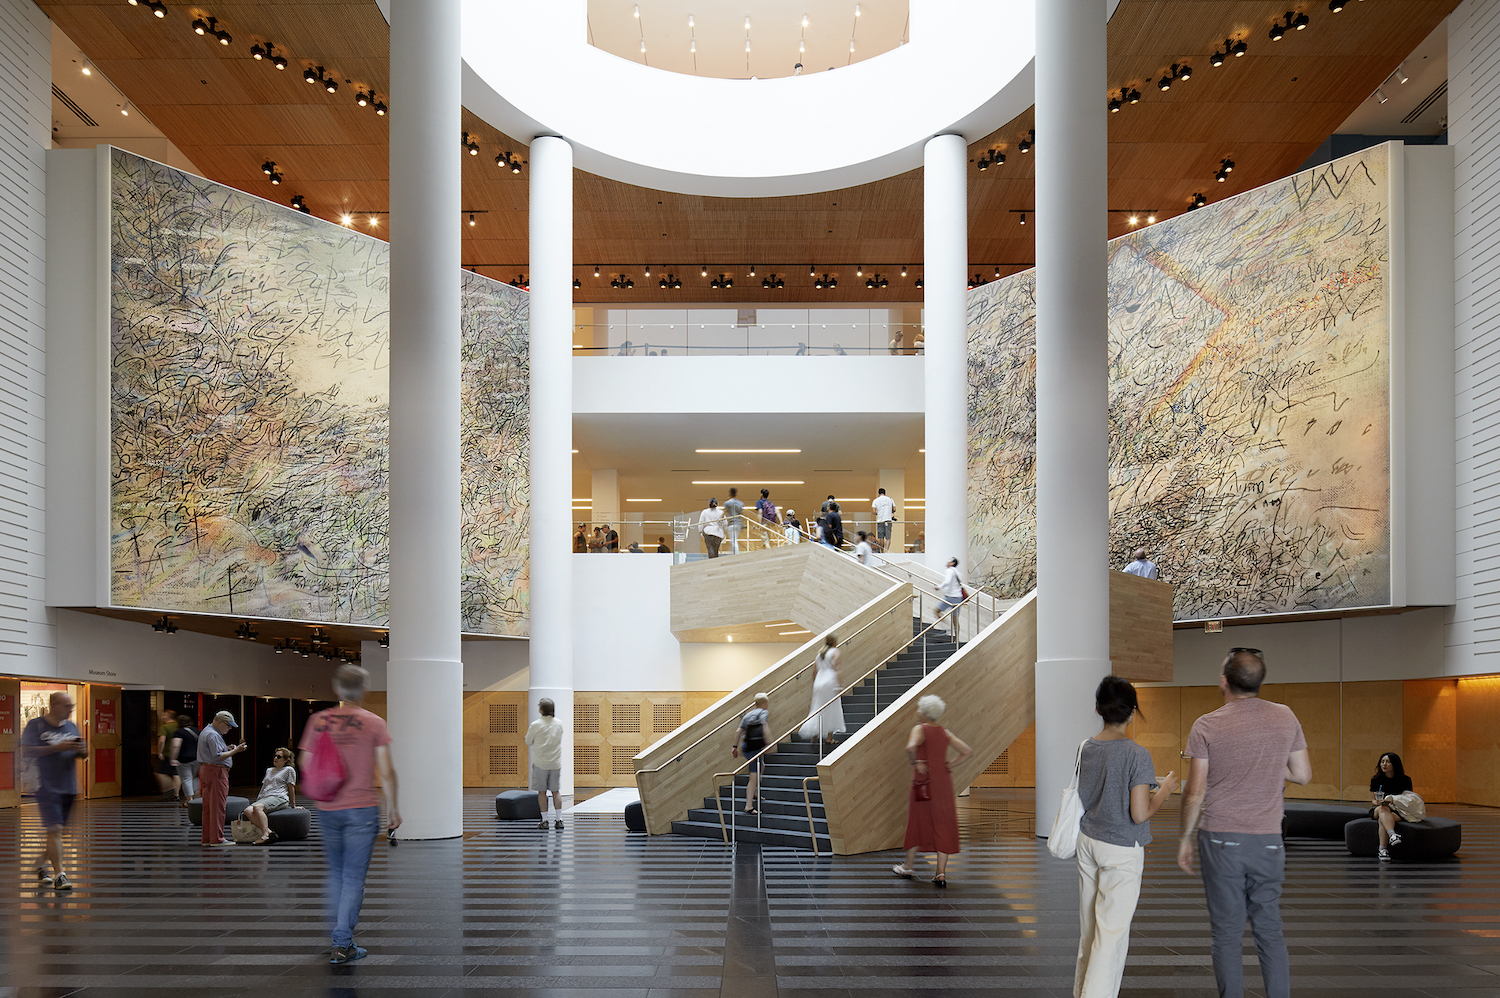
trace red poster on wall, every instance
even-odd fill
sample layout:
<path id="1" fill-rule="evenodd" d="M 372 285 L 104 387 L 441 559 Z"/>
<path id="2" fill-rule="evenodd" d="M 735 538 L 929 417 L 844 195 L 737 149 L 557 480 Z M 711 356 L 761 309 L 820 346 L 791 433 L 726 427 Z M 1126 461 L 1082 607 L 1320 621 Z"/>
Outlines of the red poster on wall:
<path id="1" fill-rule="evenodd" d="M 15 754 L 11 752 L 0 752 L 0 790 L 8 791 L 15 789 Z"/>
<path id="2" fill-rule="evenodd" d="M 94 785 L 113 784 L 116 780 L 116 749 L 99 749 L 94 752 Z"/>
<path id="3" fill-rule="evenodd" d="M 16 697 L 11 694 L 0 694 L 0 735 L 13 735 L 15 731 L 15 719 Z"/>
<path id="4" fill-rule="evenodd" d="M 104 735 L 111 735 L 116 733 L 117 703 L 114 699 L 100 699 L 95 700 L 94 709 L 94 732 L 95 736 Z"/>

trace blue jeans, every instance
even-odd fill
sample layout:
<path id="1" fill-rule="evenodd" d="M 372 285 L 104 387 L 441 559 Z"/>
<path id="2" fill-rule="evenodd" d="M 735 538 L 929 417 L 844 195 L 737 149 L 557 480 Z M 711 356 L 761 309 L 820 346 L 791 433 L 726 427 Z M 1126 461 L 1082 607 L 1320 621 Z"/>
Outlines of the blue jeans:
<path id="1" fill-rule="evenodd" d="M 332 929 L 332 943 L 337 947 L 352 946 L 354 929 L 357 924 L 364 893 L 366 875 L 379 830 L 379 807 L 372 807 L 338 810 L 320 810 L 318 816 L 323 839 L 326 862 L 325 888 L 327 917 Z"/>

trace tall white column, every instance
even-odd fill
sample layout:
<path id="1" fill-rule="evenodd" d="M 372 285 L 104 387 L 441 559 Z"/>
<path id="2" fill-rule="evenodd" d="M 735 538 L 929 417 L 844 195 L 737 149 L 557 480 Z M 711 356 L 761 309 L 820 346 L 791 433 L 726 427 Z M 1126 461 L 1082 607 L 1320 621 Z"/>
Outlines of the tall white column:
<path id="1" fill-rule="evenodd" d="M 530 342 L 531 412 L 530 461 L 530 717 L 534 719 L 539 699 L 551 698 L 565 730 L 561 783 L 563 793 L 573 793 L 573 685 L 571 509 L 572 470 L 573 198 L 573 149 L 564 139 L 544 135 L 535 139 L 530 148 L 530 255 L 531 281 Z"/>
<path id="2" fill-rule="evenodd" d="M 1070 781 L 1075 750 L 1081 740 L 1099 730 L 1091 696 L 1099 680 L 1109 673 L 1106 268 L 1107 217 L 1106 0 L 1049 0 L 1036 6 L 1037 499 L 1038 619 L 1036 682 L 1037 831 L 1047 835 L 1062 789 Z"/>
<path id="3" fill-rule="evenodd" d="M 391 119 L 390 164 L 390 562 L 388 708 L 403 822 L 397 836 L 404 839 L 450 838 L 462 835 L 462 686 L 460 595 L 460 230 L 461 34 L 459 0 L 392 0 L 390 11 Z"/>
<path id="4" fill-rule="evenodd" d="M 924 362 L 926 474 L 926 564 L 939 570 L 953 557 L 959 558 L 961 574 L 968 571 L 966 506 L 967 418 L 966 339 L 967 224 L 967 144 L 962 136 L 949 134 L 932 137 L 924 148 L 924 254 L 925 356 Z"/>

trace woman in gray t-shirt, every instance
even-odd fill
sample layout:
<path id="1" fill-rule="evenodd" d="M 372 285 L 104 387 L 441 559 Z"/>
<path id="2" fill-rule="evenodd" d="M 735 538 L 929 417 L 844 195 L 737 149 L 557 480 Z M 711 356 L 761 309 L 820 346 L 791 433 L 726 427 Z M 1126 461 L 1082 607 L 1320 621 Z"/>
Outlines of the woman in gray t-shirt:
<path id="1" fill-rule="evenodd" d="M 1084 809 L 1076 851 L 1080 882 L 1080 937 L 1074 993 L 1082 998 L 1113 998 L 1118 995 L 1128 950 L 1130 924 L 1139 898 L 1145 847 L 1151 840 L 1149 821 L 1176 786 L 1175 772 L 1157 779 L 1149 752 L 1129 738 L 1126 727 L 1138 710 L 1137 692 L 1129 682 L 1109 675 L 1096 689 L 1096 711 L 1105 721 L 1101 732 L 1081 747 L 1077 793 Z"/>

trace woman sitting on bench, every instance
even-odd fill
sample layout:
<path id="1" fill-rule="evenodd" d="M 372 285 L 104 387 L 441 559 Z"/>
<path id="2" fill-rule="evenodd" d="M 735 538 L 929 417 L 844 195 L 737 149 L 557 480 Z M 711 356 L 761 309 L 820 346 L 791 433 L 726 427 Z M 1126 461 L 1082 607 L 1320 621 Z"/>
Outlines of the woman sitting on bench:
<path id="1" fill-rule="evenodd" d="M 274 752 L 273 767 L 267 769 L 258 798 L 243 813 L 242 817 L 254 823 L 262 834 L 251 844 L 258 845 L 270 844 L 277 837 L 269 828 L 268 813 L 292 806 L 295 802 L 296 769 L 292 766 L 293 754 L 289 748 L 281 747 Z"/>
<path id="2" fill-rule="evenodd" d="M 1391 751 L 1380 756 L 1376 772 L 1369 783 L 1372 796 L 1371 816 L 1379 822 L 1379 860 L 1389 860 L 1389 846 L 1399 844 L 1401 837 L 1394 829 L 1397 820 L 1422 820 L 1420 813 L 1411 818 L 1402 813 L 1397 797 L 1402 794 L 1410 794 L 1413 790 L 1412 779 L 1406 775 L 1399 755 Z"/>

